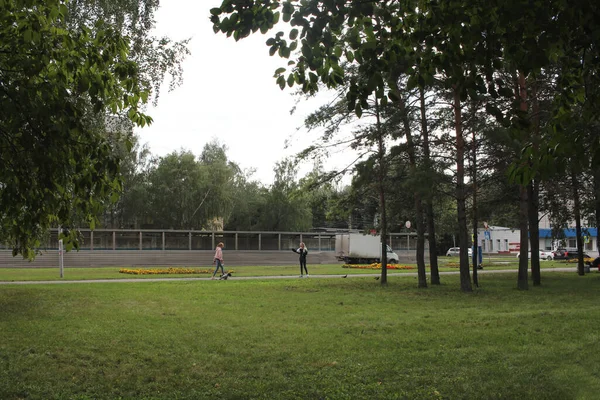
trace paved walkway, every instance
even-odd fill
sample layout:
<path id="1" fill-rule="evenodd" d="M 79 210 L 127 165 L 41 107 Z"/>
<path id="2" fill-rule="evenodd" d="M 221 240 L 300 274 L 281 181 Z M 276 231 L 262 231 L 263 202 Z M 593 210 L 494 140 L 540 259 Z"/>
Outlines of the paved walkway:
<path id="1" fill-rule="evenodd" d="M 136 278 L 114 279 L 69 280 L 37 281 L 1 281 L 0 285 L 8 285 L 12 284 L 23 285 L 46 284 L 98 283 L 129 283 L 154 282 L 195 281 L 210 281 L 212 278 L 168 278 Z M 229 280 L 253 280 L 276 279 L 300 279 L 298 275 L 289 275 L 285 276 L 242 276 L 238 277 L 234 276 L 230 277 Z M 479 275 L 503 273 L 517 273 L 518 269 L 506 269 L 502 270 L 478 270 Z M 542 269 L 542 273 L 551 272 L 577 272 L 577 267 L 569 267 L 567 268 L 554 268 Z M 339 279 L 345 275 L 310 275 L 310 279 Z M 392 273 L 388 272 L 388 277 L 415 277 L 419 275 L 416 272 L 406 273 Z M 375 274 L 348 274 L 346 278 L 365 278 L 369 277 L 373 278 L 381 275 L 377 273 Z M 452 271 L 448 272 L 440 272 L 440 275 L 456 275 L 460 273 L 459 271 Z"/>

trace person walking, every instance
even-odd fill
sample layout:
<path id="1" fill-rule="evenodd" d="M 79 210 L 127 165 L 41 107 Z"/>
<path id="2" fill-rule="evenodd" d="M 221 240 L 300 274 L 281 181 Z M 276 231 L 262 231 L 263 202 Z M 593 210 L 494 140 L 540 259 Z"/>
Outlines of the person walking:
<path id="1" fill-rule="evenodd" d="M 225 243 L 221 242 L 217 245 L 216 249 L 213 262 L 216 264 L 216 268 L 213 274 L 212 278 L 214 281 L 216 273 L 217 273 L 220 267 L 221 271 L 221 275 L 224 275 L 223 261 L 223 257 L 222 248 L 223 248 Z"/>
<path id="2" fill-rule="evenodd" d="M 308 270 L 307 272 L 306 262 L 308 250 L 305 246 L 304 242 L 301 242 L 299 248 L 297 249 L 292 249 L 292 251 L 300 255 L 299 258 L 300 267 L 300 271 L 301 273 L 300 278 L 304 278 L 304 272 L 306 273 L 306 277 L 309 277 Z"/>

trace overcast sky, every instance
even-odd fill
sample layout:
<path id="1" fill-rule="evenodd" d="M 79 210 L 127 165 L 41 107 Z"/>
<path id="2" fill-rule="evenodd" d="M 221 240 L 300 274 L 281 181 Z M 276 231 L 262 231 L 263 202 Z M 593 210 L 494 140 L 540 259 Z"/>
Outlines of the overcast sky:
<path id="1" fill-rule="evenodd" d="M 320 104 L 313 100 L 312 104 L 301 103 L 296 113 L 289 115 L 296 101 L 292 94 L 293 89 L 287 88 L 282 91 L 275 83 L 273 73 L 277 68 L 285 65 L 286 61 L 276 56 L 270 58 L 265 41 L 269 37 L 258 33 L 238 42 L 221 34 L 214 34 L 209 18 L 209 10 L 213 7 L 220 5 L 220 0 L 166 0 L 161 2 L 161 6 L 156 16 L 157 22 L 156 35 L 166 35 L 175 40 L 191 38 L 189 46 L 192 54 L 184 62 L 184 84 L 172 92 L 162 91 L 158 107 L 151 107 L 148 112 L 154 120 L 153 125 L 138 131 L 142 143 L 147 143 L 153 154 L 161 156 L 184 148 L 199 156 L 205 143 L 215 138 L 228 147 L 228 157 L 244 169 L 256 168 L 255 178 L 268 185 L 273 182 L 273 167 L 277 161 L 304 148 L 310 140 L 305 131 L 298 131 L 306 114 Z M 285 140 L 290 140 L 294 148 L 284 150 Z M 311 168 L 306 165 L 301 172 L 302 176 Z"/>

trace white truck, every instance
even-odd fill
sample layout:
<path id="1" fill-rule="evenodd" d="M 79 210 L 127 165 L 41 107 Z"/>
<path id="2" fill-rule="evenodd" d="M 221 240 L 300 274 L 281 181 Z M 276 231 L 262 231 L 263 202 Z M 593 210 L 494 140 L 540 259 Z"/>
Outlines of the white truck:
<path id="1" fill-rule="evenodd" d="M 337 259 L 348 263 L 365 263 L 380 262 L 381 252 L 381 237 L 378 235 L 365 235 L 358 233 L 336 234 L 335 249 Z M 387 251 L 387 259 L 388 263 L 393 264 L 398 263 L 399 259 L 398 255 L 394 252 L 389 245 L 386 245 Z"/>

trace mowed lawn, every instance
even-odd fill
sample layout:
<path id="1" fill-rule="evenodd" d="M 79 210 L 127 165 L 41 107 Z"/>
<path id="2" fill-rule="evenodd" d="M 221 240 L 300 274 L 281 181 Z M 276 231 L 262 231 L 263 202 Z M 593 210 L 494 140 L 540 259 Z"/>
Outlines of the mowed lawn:
<path id="1" fill-rule="evenodd" d="M 64 277 L 60 279 L 60 272 L 57 267 L 53 268 L 0 268 L 0 281 L 81 280 L 108 279 L 189 278 L 209 278 L 214 270 L 214 266 L 194 267 L 182 267 L 196 272 L 192 274 L 156 274 L 140 275 L 120 273 L 120 269 L 141 270 L 167 270 L 169 266 L 137 267 L 126 266 L 122 267 L 64 267 Z M 298 276 L 300 272 L 298 265 L 282 265 L 280 266 L 225 266 L 226 270 L 234 271 L 233 277 L 280 276 Z M 380 274 L 381 270 L 377 269 L 343 268 L 342 264 L 309 264 L 308 268 L 311 275 L 349 275 Z M 518 260 L 514 257 L 496 258 L 491 261 L 484 260 L 484 271 L 495 270 L 518 269 Z M 440 272 L 459 272 L 458 259 L 454 257 L 439 257 Z M 541 261 L 541 269 L 566 268 L 576 268 L 576 263 L 561 261 Z M 389 269 L 387 274 L 417 274 L 417 266 L 413 263 L 401 263 L 400 266 L 409 266 L 413 269 Z M 429 275 L 429 265 L 427 265 L 427 272 Z"/>
<path id="2" fill-rule="evenodd" d="M 386 288 L 369 276 L 344 279 L 302 279 L 107 283 L 74 283 L 67 285 L 1 285 L 0 292 L 0 399 L 447 399 L 594 399 L 600 398 L 600 274 L 543 273 L 543 286 L 524 291 L 516 290 L 516 273 L 479 275 L 481 287 L 471 294 L 460 293 L 458 276 L 442 276 L 443 286 L 417 289 L 415 276 L 392 277 Z"/>

